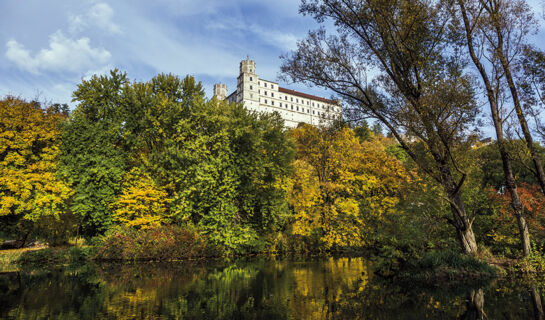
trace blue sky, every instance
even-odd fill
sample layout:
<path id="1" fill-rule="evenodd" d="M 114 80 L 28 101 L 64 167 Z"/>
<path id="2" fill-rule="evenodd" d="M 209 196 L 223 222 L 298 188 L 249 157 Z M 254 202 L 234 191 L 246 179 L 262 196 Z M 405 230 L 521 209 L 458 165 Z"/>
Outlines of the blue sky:
<path id="1" fill-rule="evenodd" d="M 277 80 L 280 62 L 279 56 L 295 48 L 297 39 L 304 38 L 309 29 L 315 29 L 318 25 L 309 17 L 301 16 L 298 12 L 299 0 L 276 0 L 272 1 L 254 0 L 156 0 L 152 1 L 128 0 L 81 0 L 77 1 L 59 0 L 0 0 L 0 95 L 19 95 L 25 98 L 64 103 L 70 102 L 72 92 L 81 79 L 96 73 L 105 73 L 112 68 L 118 68 L 128 73 L 129 78 L 143 82 L 162 72 L 184 76 L 189 73 L 202 81 L 209 97 L 215 82 L 227 83 L 230 92 L 235 88 L 239 62 L 248 55 L 256 61 L 258 76 L 270 80 Z M 318 88 L 309 88 L 296 84 L 282 84 L 290 88 L 322 96 L 329 97 L 329 93 Z M 541 15 L 543 0 L 530 0 L 531 4 Z M 543 47 L 545 37 L 542 30 L 534 39 Z"/>
<path id="2" fill-rule="evenodd" d="M 248 55 L 256 61 L 258 76 L 276 81 L 281 61 L 278 56 L 295 48 L 297 39 L 303 38 L 308 30 L 317 27 L 313 20 L 298 13 L 298 0 L 259 1 L 253 0 L 206 0 L 202 1 L 184 0 L 131 1 L 89 0 L 72 1 L 50 0 L 2 0 L 0 4 L 0 97 L 9 94 L 31 99 L 38 97 L 42 100 L 65 103 L 71 101 L 71 93 L 82 79 L 96 73 L 104 73 L 113 68 L 118 68 L 128 73 L 129 78 L 144 81 L 159 73 L 172 73 L 182 76 L 192 74 L 205 85 L 207 95 L 211 94 L 213 84 L 217 82 L 227 83 L 230 92 L 235 88 L 238 74 L 239 62 Z M 295 84 L 287 87 L 325 96 L 330 94 L 316 88 L 310 89 Z"/>

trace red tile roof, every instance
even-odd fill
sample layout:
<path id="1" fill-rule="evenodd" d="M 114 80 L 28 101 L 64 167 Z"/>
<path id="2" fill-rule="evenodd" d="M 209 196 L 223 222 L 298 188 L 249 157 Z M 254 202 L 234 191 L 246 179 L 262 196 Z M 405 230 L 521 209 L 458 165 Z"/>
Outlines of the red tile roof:
<path id="1" fill-rule="evenodd" d="M 284 93 L 293 95 L 305 98 L 319 101 L 324 102 L 329 104 L 333 104 L 337 105 L 339 103 L 338 102 L 333 100 L 327 99 L 320 97 L 303 93 L 296 91 L 280 87 L 278 87 L 278 91 Z"/>

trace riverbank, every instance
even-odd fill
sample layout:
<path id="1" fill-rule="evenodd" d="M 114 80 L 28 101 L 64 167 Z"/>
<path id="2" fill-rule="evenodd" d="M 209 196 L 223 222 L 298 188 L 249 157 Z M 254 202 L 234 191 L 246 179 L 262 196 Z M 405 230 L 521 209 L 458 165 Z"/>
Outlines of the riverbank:
<path id="1" fill-rule="evenodd" d="M 11 272 L 15 272 L 20 270 L 18 263 L 22 255 L 26 254 L 26 253 L 44 249 L 45 248 L 23 248 L 21 249 L 14 249 L 0 250 L 0 273 Z"/>
<path id="2" fill-rule="evenodd" d="M 280 254 L 266 253 L 258 253 L 249 255 L 215 256 L 206 255 L 207 251 L 200 251 L 200 255 L 189 255 L 168 257 L 162 254 L 155 257 L 150 255 L 146 258 L 122 255 L 113 260 L 113 255 L 104 255 L 104 247 L 87 245 L 80 246 L 69 246 L 49 248 L 35 248 L 0 250 L 0 273 L 42 269 L 40 270 L 57 269 L 72 266 L 80 266 L 88 263 L 107 262 L 121 265 L 151 262 L 173 263 L 192 261 L 219 261 L 224 260 L 230 262 L 248 258 L 268 257 L 289 258 L 306 258 L 351 257 L 356 258 L 365 257 L 373 262 L 372 273 L 382 278 L 405 282 L 416 282 L 429 285 L 446 282 L 484 281 L 486 280 L 511 278 L 528 279 L 542 278 L 543 272 L 543 260 L 534 256 L 518 260 L 492 256 L 482 257 L 470 257 L 450 250 L 438 251 L 430 251 L 420 259 L 395 263 L 396 267 L 392 267 L 394 263 L 387 261 L 370 253 L 330 253 L 302 254 L 293 252 Z M 115 252 L 112 247 L 107 247 Z"/>

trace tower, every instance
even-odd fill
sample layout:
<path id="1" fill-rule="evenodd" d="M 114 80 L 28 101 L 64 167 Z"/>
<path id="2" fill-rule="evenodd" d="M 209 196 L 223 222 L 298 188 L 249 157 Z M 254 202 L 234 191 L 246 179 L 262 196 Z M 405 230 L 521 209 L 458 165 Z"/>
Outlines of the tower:
<path id="1" fill-rule="evenodd" d="M 214 92 L 214 96 L 217 97 L 218 100 L 225 100 L 225 99 L 227 96 L 227 87 L 225 84 L 217 83 L 219 84 L 214 84 L 214 88 L 213 90 Z"/>
<path id="2" fill-rule="evenodd" d="M 259 98 L 258 77 L 256 73 L 256 66 L 255 62 L 248 57 L 240 62 L 240 72 L 239 76 L 237 80 L 237 102 L 243 102 L 246 107 L 253 110 L 257 110 L 259 107 Z"/>

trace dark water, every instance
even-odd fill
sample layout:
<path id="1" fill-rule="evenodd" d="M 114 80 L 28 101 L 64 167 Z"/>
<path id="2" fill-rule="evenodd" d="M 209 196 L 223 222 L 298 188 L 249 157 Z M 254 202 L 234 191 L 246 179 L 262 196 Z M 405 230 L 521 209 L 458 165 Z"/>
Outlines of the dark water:
<path id="1" fill-rule="evenodd" d="M 362 258 L 322 258 L 298 261 L 293 259 L 256 259 L 226 263 L 215 262 L 202 265 L 172 265 L 148 264 L 132 266 L 110 265 L 90 265 L 77 268 L 45 272 L 33 271 L 0 275 L 0 318 L 15 319 L 542 319 L 543 315 L 539 310 L 541 298 L 540 286 L 536 283 L 523 284 L 519 282 L 505 280 L 473 285 L 452 285 L 442 284 L 434 288 L 427 288 L 417 284 L 403 284 L 388 282 L 370 275 L 368 261 Z"/>

